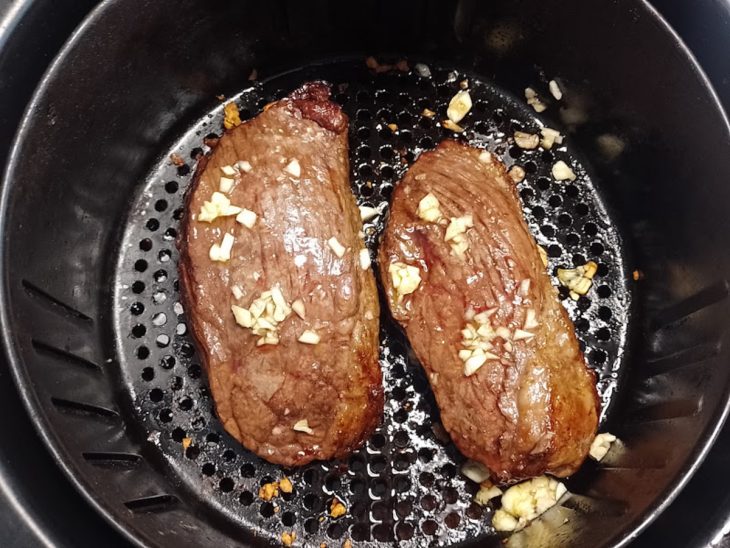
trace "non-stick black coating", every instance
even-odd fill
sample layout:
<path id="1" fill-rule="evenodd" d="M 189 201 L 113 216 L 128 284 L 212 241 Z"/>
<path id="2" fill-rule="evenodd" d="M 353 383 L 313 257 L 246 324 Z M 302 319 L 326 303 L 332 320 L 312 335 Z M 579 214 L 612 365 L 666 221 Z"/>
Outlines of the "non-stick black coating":
<path id="1" fill-rule="evenodd" d="M 54 451 L 83 488 L 93 488 L 93 496 L 129 533 L 148 542 L 209 543 L 235 533 L 184 504 L 171 513 L 129 515 L 121 502 L 146 494 L 176 491 L 164 475 L 164 463 L 144 463 L 120 474 L 93 468 L 80 455 L 91 450 L 144 452 L 143 441 L 119 433 L 114 391 L 114 356 L 108 323 L 111 274 L 121 225 L 138 180 L 174 137 L 214 103 L 214 95 L 240 89 L 252 67 L 264 73 L 343 53 L 405 52 L 429 54 L 472 69 L 517 94 L 540 70 L 584 86 L 590 117 L 571 137 L 593 159 L 593 168 L 621 217 L 624 235 L 631 239 L 645 279 L 641 285 L 643 331 L 636 336 L 640 349 L 620 428 L 637 456 L 636 467 L 599 473 L 630 505 L 608 525 L 588 516 L 591 544 L 616 542 L 630 534 L 678 486 L 708 442 L 724 412 L 727 393 L 725 342 L 728 252 L 727 231 L 728 129 L 715 99 L 677 41 L 642 3 L 625 1 L 586 6 L 582 2 L 426 3 L 359 3 L 355 6 L 321 3 L 306 6 L 229 2 L 125 2 L 106 3 L 62 56 L 32 106 L 14 153 L 3 193 L 4 336 L 23 391 Z M 94 367 L 69 357 L 67 367 L 36 351 L 30 340 L 41 340 L 98 364 L 110 372 L 88 375 L 72 366 Z M 606 131 L 617 133 L 629 142 L 619 162 L 602 162 L 595 148 L 595 137 Z M 59 400 L 90 401 L 111 412 L 91 410 L 95 419 L 59 412 Z M 201 527 L 197 534 L 176 525 L 181 521 Z"/>

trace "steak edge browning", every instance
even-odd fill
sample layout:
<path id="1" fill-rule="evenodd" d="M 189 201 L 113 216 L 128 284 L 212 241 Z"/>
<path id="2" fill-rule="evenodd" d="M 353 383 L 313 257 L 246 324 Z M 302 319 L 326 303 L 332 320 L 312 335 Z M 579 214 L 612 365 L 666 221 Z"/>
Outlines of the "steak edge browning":
<path id="1" fill-rule="evenodd" d="M 270 462 L 288 466 L 346 456 L 364 442 L 379 423 L 383 410 L 382 378 L 378 360 L 379 305 L 373 272 L 360 266 L 358 255 L 364 244 L 359 234 L 362 227 L 359 212 L 350 188 L 346 114 L 331 100 L 329 85 L 320 81 L 306 84 L 249 121 L 224 133 L 209 157 L 202 157 L 186 198 L 186 211 L 178 241 L 180 252 L 180 285 L 187 318 L 208 376 L 217 414 L 227 431 L 249 449 Z M 289 305 L 300 298 L 304 304 L 305 318 L 292 311 L 278 326 L 278 344 L 257 345 L 258 335 L 236 323 L 230 305 L 246 308 L 272 287 L 279 287 Z M 233 214 L 206 223 L 197 219 L 202 206 L 218 189 L 223 167 L 249 161 L 250 170 L 239 170 L 228 196 L 232 205 L 252 211 L 258 216 L 251 229 L 236 221 Z M 228 262 L 212 261 L 208 252 L 228 232 L 236 238 Z M 321 340 L 316 345 L 297 342 L 304 330 L 315 331 Z M 340 257 L 327 242 L 334 237 L 347 251 Z M 293 425 L 306 420 L 311 433 Z"/>
<path id="2" fill-rule="evenodd" d="M 514 184 L 503 165 L 486 152 L 452 141 L 444 141 L 434 150 L 421 155 L 396 188 L 379 253 L 379 267 L 392 315 L 404 328 L 415 353 L 425 369 L 440 408 L 443 425 L 464 455 L 487 466 L 497 481 L 510 482 L 547 473 L 562 477 L 572 474 L 584 460 L 597 431 L 599 406 L 594 373 L 586 367 L 572 324 L 546 272 L 536 244 L 526 225 Z M 464 359 L 458 352 L 465 349 L 463 329 L 476 317 L 490 325 L 485 330 L 489 357 L 472 375 L 466 376 Z M 399 295 L 389 268 L 396 262 L 419 268 L 421 281 L 413 293 Z M 441 220 L 427 221 L 417 214 L 420 201 L 430 192 L 438 201 Z M 444 241 L 451 219 L 471 215 L 474 227 L 468 228 L 461 239 Z M 457 241 L 468 246 L 461 258 L 454 249 Z"/>

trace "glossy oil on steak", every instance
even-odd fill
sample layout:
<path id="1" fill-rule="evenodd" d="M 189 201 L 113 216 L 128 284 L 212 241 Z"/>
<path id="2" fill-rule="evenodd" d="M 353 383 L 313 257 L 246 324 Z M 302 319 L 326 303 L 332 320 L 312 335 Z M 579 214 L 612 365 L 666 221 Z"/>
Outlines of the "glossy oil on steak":
<path id="1" fill-rule="evenodd" d="M 363 246 L 360 215 L 350 188 L 346 115 L 329 98 L 329 85 L 319 82 L 307 84 L 282 100 L 268 106 L 259 116 L 223 134 L 209 158 L 203 158 L 187 197 L 186 215 L 180 235 L 180 279 L 187 318 L 207 371 L 218 416 L 229 433 L 267 461 L 289 466 L 347 455 L 368 437 L 383 415 L 383 393 L 378 357 L 379 304 L 372 270 L 362 266 L 358 255 Z M 232 306 L 252 312 L 257 299 L 271 300 L 272 288 L 277 288 L 286 302 L 269 341 L 235 319 Z M 222 176 L 233 180 L 231 189 L 223 188 L 231 206 L 256 213 L 255 223 L 230 213 L 207 222 L 200 219 L 201 210 L 219 189 Z M 228 260 L 211 260 L 211 246 L 222 245 L 226 232 L 234 237 Z M 306 330 L 320 338 L 318 343 L 298 341 Z M 328 243 L 334 237 L 344 251 Z"/>
<path id="2" fill-rule="evenodd" d="M 525 223 L 515 187 L 502 164 L 488 153 L 447 140 L 433 151 L 422 154 L 395 190 L 389 219 L 379 253 L 379 266 L 392 314 L 405 330 L 415 352 L 426 371 L 439 406 L 444 426 L 464 455 L 487 466 L 497 480 L 507 482 L 547 473 L 562 477 L 573 473 L 585 458 L 596 433 L 599 407 L 594 374 L 586 367 L 572 325 L 551 284 L 535 242 Z M 414 292 L 399 295 L 392 270 L 395 263 L 417 267 L 421 280 Z M 438 208 L 419 215 L 421 200 L 429 193 L 438 201 Z M 453 218 L 460 219 L 451 229 L 451 237 L 462 226 L 461 237 L 445 239 Z M 467 363 L 470 351 L 481 343 L 480 357 Z"/>

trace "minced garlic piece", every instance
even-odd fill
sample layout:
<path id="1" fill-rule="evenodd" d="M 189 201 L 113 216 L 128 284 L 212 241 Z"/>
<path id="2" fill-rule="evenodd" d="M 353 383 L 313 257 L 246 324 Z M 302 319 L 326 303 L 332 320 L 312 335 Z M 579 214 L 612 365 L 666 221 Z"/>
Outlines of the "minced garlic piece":
<path id="1" fill-rule="evenodd" d="M 329 247 L 330 247 L 337 257 L 342 258 L 346 252 L 346 248 L 338 241 L 336 237 L 331 237 L 327 242 Z"/>
<path id="2" fill-rule="evenodd" d="M 244 208 L 236 217 L 236 221 L 246 227 L 250 229 L 255 225 L 257 218 L 257 214 L 254 212 Z"/>
<path id="3" fill-rule="evenodd" d="M 519 131 L 515 131 L 514 136 L 514 140 L 516 145 L 521 148 L 526 149 L 535 149 L 539 145 L 540 139 L 538 135 Z"/>
<path id="4" fill-rule="evenodd" d="M 549 83 L 549 90 L 555 99 L 559 101 L 562 99 L 563 94 L 558 84 L 555 80 L 551 80 Z"/>
<path id="5" fill-rule="evenodd" d="M 224 110 L 224 127 L 227 129 L 231 129 L 241 124 L 240 114 L 238 106 L 232 102 L 225 105 Z"/>
<path id="6" fill-rule="evenodd" d="M 296 532 L 294 531 L 289 532 L 285 531 L 281 533 L 282 544 L 286 547 L 291 547 L 293 544 L 296 538 Z"/>
<path id="7" fill-rule="evenodd" d="M 528 309 L 526 313 L 526 317 L 523 328 L 525 330 L 535 329 L 539 325 L 536 318 L 536 312 L 532 309 Z"/>
<path id="8" fill-rule="evenodd" d="M 235 167 L 240 171 L 245 172 L 243 173 L 248 173 L 252 170 L 252 166 L 249 162 L 244 160 L 239 160 L 241 161 L 236 162 Z"/>
<path id="9" fill-rule="evenodd" d="M 332 518 L 337 518 L 342 516 L 346 514 L 346 508 L 342 502 L 338 498 L 334 498 L 331 503 L 330 507 L 330 511 L 329 513 Z"/>
<path id="10" fill-rule="evenodd" d="M 433 118 L 436 114 L 437 113 L 427 108 L 424 108 L 421 114 L 423 116 L 429 118 Z"/>
<path id="11" fill-rule="evenodd" d="M 230 165 L 225 165 L 227 166 L 223 166 L 220 168 L 224 175 L 231 177 L 232 176 L 236 175 L 237 171 L 236 168 Z"/>
<path id="12" fill-rule="evenodd" d="M 284 493 L 292 493 L 293 489 L 293 486 L 290 480 L 285 476 L 280 480 L 279 481 L 279 489 Z"/>
<path id="13" fill-rule="evenodd" d="M 454 95 L 450 101 L 447 110 L 447 116 L 449 120 L 456 124 L 461 121 L 472 108 L 472 101 L 469 92 L 465 90 L 461 90 Z"/>
<path id="14" fill-rule="evenodd" d="M 492 154 L 488 151 L 485 150 L 480 153 L 478 158 L 480 162 L 487 164 L 491 164 L 493 160 Z"/>
<path id="15" fill-rule="evenodd" d="M 311 330 L 306 330 L 299 336 L 298 341 L 305 344 L 315 345 L 320 342 L 320 337 L 315 331 Z"/>
<path id="16" fill-rule="evenodd" d="M 233 188 L 235 181 L 234 179 L 227 177 L 220 177 L 219 184 L 219 192 L 227 194 L 230 193 Z"/>
<path id="17" fill-rule="evenodd" d="M 441 218 L 440 204 L 437 198 L 431 193 L 429 193 L 420 200 L 417 210 L 417 216 L 422 219 L 428 222 L 438 222 Z"/>
<path id="18" fill-rule="evenodd" d="M 442 126 L 447 129 L 456 133 L 460 133 L 464 131 L 465 130 L 461 126 L 449 119 L 446 119 L 442 121 Z"/>
<path id="19" fill-rule="evenodd" d="M 544 127 L 540 130 L 542 137 L 540 141 L 540 145 L 547 150 L 551 149 L 554 144 L 561 144 L 563 140 L 562 135 L 557 131 L 548 127 Z"/>
<path id="20" fill-rule="evenodd" d="M 597 271 L 597 263 L 590 261 L 583 266 L 579 266 L 573 269 L 569 269 L 557 268 L 557 275 L 559 282 L 570 290 L 570 295 L 573 300 L 578 300 L 579 296 L 587 294 L 592 285 L 592 280 Z"/>
<path id="21" fill-rule="evenodd" d="M 602 433 L 597 435 L 591 445 L 589 452 L 590 457 L 597 461 L 601 461 L 607 454 L 611 446 L 617 439 L 613 434 L 607 433 Z"/>
<path id="22" fill-rule="evenodd" d="M 556 504 L 567 491 L 563 484 L 551 478 L 541 476 L 536 478 L 520 483 L 509 488 L 503 495 L 501 501 L 503 507 L 495 512 L 492 524 L 498 531 L 512 531 L 520 529 Z"/>
<path id="23" fill-rule="evenodd" d="M 301 299 L 297 299 L 292 303 L 291 307 L 294 312 L 302 319 L 306 319 L 305 311 L 305 307 L 303 302 Z"/>
<path id="24" fill-rule="evenodd" d="M 523 167 L 517 165 L 513 165 L 508 172 L 508 174 L 512 180 L 516 183 L 518 183 L 524 180 L 526 176 L 526 173 Z"/>
<path id="25" fill-rule="evenodd" d="M 375 208 L 367 206 L 359 206 L 360 215 L 363 222 L 366 222 L 380 215 L 380 211 Z"/>
<path id="26" fill-rule="evenodd" d="M 481 506 L 485 506 L 489 501 L 502 495 L 503 491 L 499 487 L 492 485 L 488 485 L 490 486 L 480 488 L 474 497 L 474 501 Z"/>
<path id="27" fill-rule="evenodd" d="M 362 270 L 367 270 L 371 265 L 371 260 L 369 251 L 365 247 L 359 251 L 359 260 L 360 266 Z"/>
<path id="28" fill-rule="evenodd" d="M 278 482 L 271 482 L 263 485 L 259 488 L 258 496 L 265 501 L 269 501 L 275 497 L 279 495 L 279 486 Z"/>
<path id="29" fill-rule="evenodd" d="M 237 324 L 243 327 L 247 328 L 251 328 L 253 325 L 253 317 L 251 313 L 248 309 L 243 308 L 236 305 L 231 305 L 231 309 L 235 320 Z"/>
<path id="30" fill-rule="evenodd" d="M 204 201 L 199 214 L 197 220 L 203 222 L 211 222 L 219 217 L 223 217 L 235 215 L 241 212 L 241 208 L 236 206 L 231 205 L 229 198 L 220 192 L 213 192 L 210 201 Z"/>
<path id="31" fill-rule="evenodd" d="M 539 244 L 537 247 L 542 262 L 545 267 L 549 266 L 548 265 L 548 258 L 546 250 L 541 246 Z"/>
<path id="32" fill-rule="evenodd" d="M 301 167 L 297 159 L 292 159 L 289 163 L 284 169 L 288 173 L 294 177 L 300 177 L 301 173 Z"/>
<path id="33" fill-rule="evenodd" d="M 450 243 L 453 253 L 463 259 L 469 247 L 469 243 L 466 237 L 466 233 L 468 229 L 474 226 L 472 215 L 467 215 L 457 218 L 451 218 L 451 222 L 447 227 L 444 238 L 446 242 Z"/>
<path id="34" fill-rule="evenodd" d="M 524 92 L 527 104 L 531 106 L 538 113 L 545 111 L 547 107 L 540 99 L 534 89 L 527 87 Z"/>
<path id="35" fill-rule="evenodd" d="M 576 179 L 576 175 L 572 169 L 564 161 L 560 160 L 553 165 L 552 170 L 552 174 L 555 179 L 559 181 L 568 180 L 572 181 Z"/>
<path id="36" fill-rule="evenodd" d="M 307 419 L 303 419 L 298 421 L 293 425 L 292 429 L 295 431 L 305 433 L 311 435 L 315 433 L 309 426 Z"/>
<path id="37" fill-rule="evenodd" d="M 393 286 L 398 296 L 398 302 L 401 302 L 403 296 L 413 293 L 419 286 L 421 280 L 419 267 L 412 266 L 401 262 L 396 262 L 389 265 L 389 272 L 391 276 Z"/>
<path id="38" fill-rule="evenodd" d="M 212 261 L 225 262 L 229 261 L 231 257 L 231 252 L 235 239 L 231 234 L 227 233 L 223 236 L 221 244 L 213 244 L 209 251 L 209 256 Z"/>
<path id="39" fill-rule="evenodd" d="M 481 483 L 489 479 L 490 473 L 488 469 L 482 464 L 478 462 L 470 460 L 468 460 L 461 466 L 461 473 L 475 483 Z"/>

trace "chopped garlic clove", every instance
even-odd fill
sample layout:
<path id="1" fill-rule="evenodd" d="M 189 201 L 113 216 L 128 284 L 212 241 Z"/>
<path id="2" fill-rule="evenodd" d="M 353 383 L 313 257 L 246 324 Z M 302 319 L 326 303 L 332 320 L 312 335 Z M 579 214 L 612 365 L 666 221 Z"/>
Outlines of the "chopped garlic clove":
<path id="1" fill-rule="evenodd" d="M 245 173 L 249 173 L 252 169 L 252 165 L 247 161 L 243 160 L 236 162 L 235 167 L 239 170 Z"/>
<path id="2" fill-rule="evenodd" d="M 305 310 L 305 305 L 301 299 L 297 299 L 292 303 L 291 307 L 294 312 L 302 319 L 306 319 Z"/>
<path id="3" fill-rule="evenodd" d="M 257 218 L 256 213 L 247 209 L 242 209 L 240 213 L 236 217 L 236 221 L 249 229 L 253 228 L 256 222 Z"/>
<path id="4" fill-rule="evenodd" d="M 428 222 L 437 222 L 441 219 L 440 204 L 437 198 L 431 193 L 429 193 L 420 200 L 417 210 L 417 216 L 422 219 Z"/>
<path id="5" fill-rule="evenodd" d="M 424 108 L 421 114 L 423 116 L 428 118 L 432 118 L 435 117 L 436 114 L 437 113 L 427 108 Z"/>
<path id="6" fill-rule="evenodd" d="M 227 166 L 223 166 L 220 168 L 224 175 L 229 176 L 233 176 L 237 173 L 236 169 L 233 166 L 229 165 L 225 165 Z"/>
<path id="7" fill-rule="evenodd" d="M 305 433 L 311 435 L 315 433 L 309 426 L 307 419 L 303 419 L 298 421 L 293 425 L 292 429 L 295 431 Z"/>
<path id="8" fill-rule="evenodd" d="M 223 238 L 221 244 L 213 244 L 209 251 L 209 256 L 211 260 L 221 262 L 226 262 L 230 260 L 232 247 L 235 240 L 232 234 L 226 233 Z"/>
<path id="9" fill-rule="evenodd" d="M 541 246 L 539 244 L 537 247 L 542 262 L 545 267 L 549 266 L 548 265 L 548 258 L 546 250 Z"/>
<path id="10" fill-rule="evenodd" d="M 285 171 L 294 177 L 299 178 L 301 175 L 301 167 L 298 160 L 294 159 L 289 162 L 289 164 L 285 167 Z"/>
<path id="11" fill-rule="evenodd" d="M 579 296 L 587 294 L 592 284 L 592 280 L 597 271 L 597 263 L 590 261 L 584 265 L 571 269 L 557 268 L 557 275 L 559 282 L 570 290 L 571 296 L 574 300 L 578 300 Z"/>
<path id="12" fill-rule="evenodd" d="M 311 330 L 306 330 L 299 336 L 298 341 L 305 344 L 315 345 L 320 342 L 320 337 L 315 331 Z"/>
<path id="13" fill-rule="evenodd" d="M 368 249 L 364 248 L 359 251 L 359 260 L 360 266 L 362 270 L 366 270 L 370 268 L 371 264 L 371 260 L 370 255 Z"/>
<path id="14" fill-rule="evenodd" d="M 461 90 L 452 97 L 447 109 L 447 116 L 449 120 L 455 124 L 461 121 L 472 108 L 472 101 L 469 92 L 465 90 Z"/>
<path id="15" fill-rule="evenodd" d="M 514 140 L 516 145 L 521 148 L 530 150 L 535 148 L 539 145 L 540 139 L 538 135 L 519 131 L 514 132 Z"/>
<path id="16" fill-rule="evenodd" d="M 552 170 L 552 174 L 555 179 L 559 181 L 568 180 L 572 181 L 576 179 L 576 175 L 572 169 L 564 161 L 560 160 L 553 165 Z"/>
<path id="17" fill-rule="evenodd" d="M 327 241 L 328 245 L 338 258 L 342 258 L 346 252 L 346 248 L 338 241 L 336 237 L 332 237 Z"/>
<path id="18" fill-rule="evenodd" d="M 242 298 L 243 297 L 243 293 L 240 287 L 236 285 L 235 285 L 231 287 L 231 289 L 232 293 L 237 300 Z"/>
<path id="19" fill-rule="evenodd" d="M 360 215 L 363 222 L 366 222 L 380 215 L 380 211 L 375 208 L 367 206 L 359 206 Z"/>
<path id="20" fill-rule="evenodd" d="M 506 341 L 510 340 L 512 338 L 510 330 L 506 327 L 500 326 L 495 329 L 495 331 L 496 335 Z"/>
<path id="21" fill-rule="evenodd" d="M 254 319 L 250 311 L 244 308 L 235 305 L 231 305 L 231 309 L 235 319 L 236 323 L 241 326 L 247 328 L 251 328 L 254 323 Z"/>
<path id="22" fill-rule="evenodd" d="M 563 94 L 558 84 L 555 80 L 551 80 L 549 83 L 549 90 L 550 92 L 556 100 L 560 101 L 562 98 Z"/>
<path id="23" fill-rule="evenodd" d="M 468 460 L 461 466 L 461 473 L 473 482 L 481 484 L 483 482 L 489 479 L 490 473 L 488 469 L 482 464 L 478 462 L 470 460 Z"/>
<path id="24" fill-rule="evenodd" d="M 239 207 L 231 205 L 231 203 L 227 196 L 220 192 L 213 192 L 210 201 L 205 201 L 198 216 L 198 221 L 205 222 L 211 222 L 217 218 L 234 215 L 238 214 L 241 210 Z"/>
<path id="25" fill-rule="evenodd" d="M 605 457 L 612 445 L 617 439 L 613 434 L 607 433 L 601 433 L 596 436 L 591 445 L 589 452 L 590 457 L 597 461 L 601 461 Z"/>

